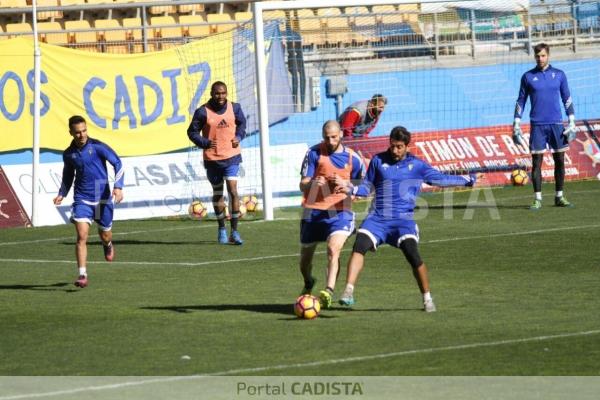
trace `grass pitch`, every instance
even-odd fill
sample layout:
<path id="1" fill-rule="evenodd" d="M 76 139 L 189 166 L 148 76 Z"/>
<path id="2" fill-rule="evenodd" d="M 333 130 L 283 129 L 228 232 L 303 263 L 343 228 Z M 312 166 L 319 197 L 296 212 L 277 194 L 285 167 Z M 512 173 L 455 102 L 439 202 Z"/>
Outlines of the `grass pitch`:
<path id="1" fill-rule="evenodd" d="M 241 221 L 240 229 L 245 242 L 242 247 L 217 245 L 215 221 L 168 220 L 122 221 L 115 222 L 116 261 L 104 263 L 100 244 L 96 237 L 89 245 L 89 287 L 81 290 L 72 286 L 77 274 L 74 258 L 74 230 L 72 226 L 0 230 L 0 347 L 2 354 L 0 375 L 178 375 L 201 374 L 244 375 L 598 375 L 600 354 L 600 250 L 600 210 L 598 206 L 600 187 L 597 181 L 568 183 L 565 192 L 576 208 L 564 209 L 552 207 L 553 186 L 544 185 L 545 205 L 539 212 L 529 211 L 531 187 L 448 193 L 424 194 L 419 213 L 422 257 L 428 266 L 438 313 L 425 314 L 411 271 L 400 251 L 386 246 L 369 255 L 355 293 L 357 304 L 351 311 L 340 306 L 325 311 L 315 320 L 297 320 L 291 307 L 303 284 L 298 269 L 299 237 L 299 209 L 280 211 L 275 222 Z M 322 244 L 315 258 L 314 272 L 319 290 L 324 281 L 326 258 Z M 346 245 L 336 295 L 342 291 L 352 238 Z M 358 203 L 359 219 L 364 217 L 364 203 Z"/>

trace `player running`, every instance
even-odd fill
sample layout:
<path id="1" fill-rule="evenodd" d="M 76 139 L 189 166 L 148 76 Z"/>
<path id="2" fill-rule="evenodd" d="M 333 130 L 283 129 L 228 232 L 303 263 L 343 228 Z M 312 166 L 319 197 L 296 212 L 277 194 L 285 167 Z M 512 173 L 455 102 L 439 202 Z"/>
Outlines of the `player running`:
<path id="1" fill-rule="evenodd" d="M 474 173 L 469 178 L 444 174 L 408 152 L 411 135 L 404 127 L 399 126 L 392 129 L 389 138 L 389 147 L 387 151 L 377 154 L 371 161 L 364 180 L 359 186 L 341 180 L 337 180 L 337 191 L 366 198 L 374 189 L 375 197 L 368 215 L 359 228 L 348 264 L 347 282 L 346 287 L 339 301 L 342 305 L 349 306 L 356 304 L 353 295 L 356 282 L 364 264 L 364 256 L 367 251 L 375 251 L 379 245 L 386 243 L 400 249 L 413 269 L 413 273 L 423 297 L 424 311 L 433 313 L 436 309 L 430 291 L 427 268 L 421 259 L 418 249 L 419 230 L 414 218 L 415 201 L 420 191 L 422 183 L 443 187 L 452 186 L 473 186 L 476 180 Z"/>
<path id="2" fill-rule="evenodd" d="M 203 154 L 205 169 L 213 190 L 212 201 L 218 224 L 218 232 L 217 239 L 220 244 L 230 244 L 242 245 L 243 241 L 238 231 L 239 207 L 240 203 L 237 187 L 240 165 L 242 161 L 240 142 L 245 138 L 246 120 L 240 104 L 227 101 L 227 87 L 225 83 L 218 81 L 212 84 L 209 101 L 196 110 L 187 131 L 188 138 L 200 148 L 204 149 Z M 228 239 L 225 223 L 226 218 L 224 196 L 224 180 L 226 184 L 231 208 L 231 231 Z"/>
<path id="3" fill-rule="evenodd" d="M 364 167 L 359 156 L 355 152 L 341 144 L 342 136 L 339 123 L 333 120 L 328 120 L 322 127 L 323 142 L 311 147 L 304 158 L 301 174 L 300 189 L 303 194 L 303 204 L 304 210 L 302 219 L 300 236 L 301 242 L 300 269 L 305 282 L 302 294 L 311 293 L 315 282 L 311 274 L 312 270 L 312 261 L 315 250 L 319 242 L 327 242 L 328 265 L 326 287 L 320 291 L 319 295 L 323 308 L 330 308 L 333 294 L 339 270 L 339 258 L 341 250 L 348 237 L 355 232 L 355 216 L 351 209 L 351 199 L 342 193 L 335 193 L 335 182 L 348 182 L 352 179 L 359 180 L 364 176 Z"/>
<path id="4" fill-rule="evenodd" d="M 113 202 L 120 203 L 123 198 L 122 190 L 124 179 L 124 173 L 121 161 L 117 154 L 107 145 L 100 141 L 88 137 L 86 121 L 83 117 L 75 115 L 69 118 L 69 131 L 73 139 L 70 145 L 63 153 L 63 160 L 64 164 L 61 185 L 58 195 L 53 199 L 54 205 L 60 205 L 63 199 L 68 193 L 74 180 L 74 199 L 71 220 L 75 225 L 77 235 L 76 256 L 79 273 L 74 285 L 83 288 L 88 285 L 87 268 L 87 242 L 90 224 L 95 220 L 98 225 L 98 232 L 103 245 L 105 259 L 112 262 L 116 253 L 112 242 Z M 113 167 L 115 172 L 115 180 L 114 187 L 111 193 L 108 177 L 106 162 L 110 163 Z"/>

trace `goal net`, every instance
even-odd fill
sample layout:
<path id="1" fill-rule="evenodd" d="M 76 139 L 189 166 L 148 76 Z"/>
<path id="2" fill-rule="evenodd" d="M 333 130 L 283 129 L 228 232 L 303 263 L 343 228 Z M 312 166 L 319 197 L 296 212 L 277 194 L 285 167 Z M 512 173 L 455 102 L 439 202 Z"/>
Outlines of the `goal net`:
<path id="1" fill-rule="evenodd" d="M 298 185 L 301 163 L 307 148 L 321 140 L 321 127 L 325 120 L 338 119 L 345 109 L 379 94 L 387 97 L 387 104 L 376 125 L 366 137 L 348 137 L 344 143 L 361 152 L 366 159 L 387 147 L 387 136 L 394 126 L 403 125 L 413 133 L 412 151 L 440 169 L 447 171 L 479 168 L 530 167 L 529 148 L 514 146 L 511 139 L 511 124 L 522 74 L 536 65 L 531 47 L 543 41 L 551 46 L 551 65 L 566 71 L 575 108 L 579 133 L 567 155 L 567 179 L 593 178 L 600 173 L 600 85 L 598 47 L 600 40 L 600 6 L 598 1 L 551 1 L 531 0 L 436 2 L 413 3 L 381 1 L 328 1 L 261 2 L 258 7 L 264 20 L 267 92 L 265 101 L 268 114 L 269 168 L 273 183 L 271 190 L 273 208 L 300 204 Z M 244 142 L 244 175 L 240 181 L 241 193 L 262 193 L 257 101 L 258 95 L 254 55 L 253 25 L 249 23 L 223 36 L 232 35 L 234 63 L 226 82 L 235 82 L 236 96 L 231 99 L 241 103 L 248 117 L 248 137 Z M 489 184 L 508 184 L 509 171 L 485 175 Z M 544 179 L 553 180 L 553 159 L 547 152 L 543 168 Z M 180 51 L 182 62 L 191 66 L 199 56 L 182 47 Z M 529 103 L 522 124 L 526 138 L 529 131 Z M 201 164 L 200 151 L 192 150 L 189 155 L 197 165 Z M 206 197 L 206 193 L 190 186 L 191 197 Z M 197 76 L 189 75 L 187 84 L 197 87 Z M 273 70 L 273 57 L 283 60 Z"/>

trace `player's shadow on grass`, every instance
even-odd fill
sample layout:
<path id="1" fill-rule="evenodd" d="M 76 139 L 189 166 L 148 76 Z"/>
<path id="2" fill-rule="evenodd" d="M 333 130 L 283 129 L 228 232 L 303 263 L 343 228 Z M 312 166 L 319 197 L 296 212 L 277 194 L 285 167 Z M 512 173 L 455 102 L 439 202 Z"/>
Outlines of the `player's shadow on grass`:
<path id="1" fill-rule="evenodd" d="M 79 290 L 72 288 L 67 288 L 72 284 L 65 282 L 59 282 L 59 283 L 44 285 L 40 284 L 28 285 L 22 285 L 18 284 L 14 285 L 0 285 L 0 290 L 24 290 L 47 291 L 61 291 L 69 293 L 72 292 L 76 292 Z"/>
<path id="2" fill-rule="evenodd" d="M 212 244 L 217 245 L 218 243 L 214 240 L 201 240 L 179 241 L 166 241 L 144 240 L 134 240 L 129 239 L 125 240 L 114 240 L 115 246 L 116 247 L 120 245 L 180 245 L 207 245 Z M 101 246 L 102 242 L 89 242 L 88 245 L 93 246 Z M 72 242 L 65 241 L 61 244 L 66 245 L 72 246 L 76 243 Z"/>
<path id="3" fill-rule="evenodd" d="M 180 306 L 176 305 L 172 306 L 148 307 L 142 307 L 140 308 L 148 310 L 171 311 L 181 313 L 189 313 L 195 311 L 245 311 L 261 313 L 284 314 L 288 315 L 293 312 L 293 306 L 289 304 L 216 304 L 212 305 L 184 305 Z"/>
<path id="4" fill-rule="evenodd" d="M 148 310 L 169 311 L 181 313 L 189 313 L 195 311 L 244 311 L 271 314 L 279 314 L 289 316 L 289 319 L 298 319 L 294 316 L 293 305 L 286 303 L 284 304 L 225 304 L 203 305 L 173 306 L 151 307 L 140 307 L 143 309 Z M 320 317 L 330 318 L 332 316 L 323 316 L 322 313 Z"/>
<path id="5" fill-rule="evenodd" d="M 420 209 L 442 210 L 447 209 L 459 210 L 474 209 L 525 209 L 529 209 L 529 205 L 519 205 L 491 204 L 458 204 L 454 205 L 434 205 L 426 207 L 421 207 Z M 416 211 L 420 208 L 415 208 Z"/>

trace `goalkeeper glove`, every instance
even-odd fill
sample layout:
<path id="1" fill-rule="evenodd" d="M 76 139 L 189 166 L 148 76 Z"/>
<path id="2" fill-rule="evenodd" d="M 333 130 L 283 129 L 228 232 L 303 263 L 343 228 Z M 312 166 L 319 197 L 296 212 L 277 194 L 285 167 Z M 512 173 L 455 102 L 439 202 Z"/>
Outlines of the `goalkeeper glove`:
<path id="1" fill-rule="evenodd" d="M 522 132 L 520 125 L 520 118 L 516 118 L 514 119 L 513 130 L 513 134 L 512 139 L 515 145 L 522 145 L 524 144 L 524 140 Z"/>
<path id="2" fill-rule="evenodd" d="M 474 173 L 470 173 L 469 176 L 469 181 L 464 185 L 467 187 L 473 187 L 475 184 L 477 180 L 477 175 Z"/>
<path id="3" fill-rule="evenodd" d="M 569 115 L 569 123 L 567 128 L 563 130 L 563 135 L 565 135 L 568 141 L 569 142 L 573 141 L 576 137 L 576 133 L 575 116 L 573 115 Z"/>

